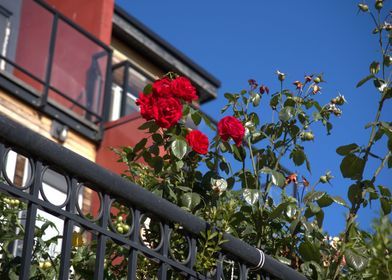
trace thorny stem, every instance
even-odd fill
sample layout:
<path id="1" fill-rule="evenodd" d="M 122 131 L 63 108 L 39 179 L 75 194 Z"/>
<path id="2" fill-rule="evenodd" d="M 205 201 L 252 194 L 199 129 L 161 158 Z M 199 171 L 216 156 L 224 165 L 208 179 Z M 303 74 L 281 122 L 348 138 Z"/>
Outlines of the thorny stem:
<path id="1" fill-rule="evenodd" d="M 338 260 L 338 264 L 342 261 L 345 244 L 349 241 L 349 233 L 355 219 L 359 210 L 361 205 L 361 201 L 352 205 L 349 211 L 346 221 L 346 227 L 342 242 L 343 246 L 343 249 L 340 254 Z M 365 168 L 368 161 L 369 154 L 371 156 L 371 149 L 375 141 L 376 129 L 376 125 L 373 125 L 368 143 L 364 154 L 363 159 L 365 163 Z M 381 26 L 379 22 L 379 18 L 380 12 L 378 14 L 378 22 L 372 12 L 370 14 L 377 28 L 380 28 L 379 33 L 379 43 L 381 50 L 383 68 L 382 69 L 382 75 L 384 80 L 385 74 L 385 70 L 383 61 L 384 51 L 382 44 L 382 31 Z M 378 168 L 374 174 L 371 181 L 373 183 L 375 182 L 376 178 L 388 159 L 391 154 L 390 150 L 382 161 L 381 165 Z M 374 123 L 378 123 L 380 118 L 385 99 L 383 95 L 379 103 Z M 341 265 L 338 265 L 333 276 L 333 280 L 337 278 L 339 274 L 341 269 Z M 356 184 L 360 184 L 362 179 L 356 180 Z"/>
<path id="2" fill-rule="evenodd" d="M 248 145 L 250 153 L 250 156 L 254 173 L 254 174 L 256 178 L 256 184 L 255 189 L 258 189 L 259 187 L 259 176 L 256 165 L 252 147 L 250 137 L 248 137 L 247 142 L 248 140 Z"/>
<path id="3" fill-rule="evenodd" d="M 280 150 L 279 155 L 276 161 L 274 166 L 273 171 L 275 171 L 278 169 L 280 161 L 282 157 L 285 153 L 288 147 L 287 148 L 284 144 Z M 272 177 L 271 175 L 271 179 L 268 181 L 264 195 L 263 202 L 264 200 L 263 207 L 264 209 L 266 205 L 266 201 L 271 187 L 272 185 Z M 286 140 L 287 134 L 287 129 L 285 129 L 284 134 L 283 142 L 287 141 Z"/>

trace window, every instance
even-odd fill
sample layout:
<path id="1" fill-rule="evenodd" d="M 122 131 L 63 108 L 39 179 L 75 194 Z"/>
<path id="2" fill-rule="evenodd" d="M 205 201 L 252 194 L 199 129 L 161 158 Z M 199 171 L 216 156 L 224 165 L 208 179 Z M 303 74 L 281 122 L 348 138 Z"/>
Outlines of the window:
<path id="1" fill-rule="evenodd" d="M 109 119 L 111 121 L 116 120 L 123 116 L 128 115 L 134 112 L 138 112 L 140 110 L 136 104 L 136 100 L 138 97 L 140 92 L 142 92 L 147 83 L 151 83 L 152 79 L 145 73 L 133 65 L 128 61 L 124 61 L 120 63 L 113 66 L 113 73 L 112 96 L 110 108 Z"/>

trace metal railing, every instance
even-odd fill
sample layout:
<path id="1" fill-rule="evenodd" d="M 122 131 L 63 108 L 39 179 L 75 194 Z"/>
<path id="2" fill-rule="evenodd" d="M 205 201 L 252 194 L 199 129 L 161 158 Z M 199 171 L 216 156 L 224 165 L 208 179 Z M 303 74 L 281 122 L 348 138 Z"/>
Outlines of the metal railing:
<path id="1" fill-rule="evenodd" d="M 222 245 L 219 261 L 214 274 L 206 276 L 199 273 L 194 269 L 197 253 L 196 245 L 201 232 L 205 231 L 209 226 L 206 222 L 181 209 L 175 205 L 161 198 L 57 144 L 14 122 L 5 117 L 0 115 L 0 169 L 5 182 L 0 182 L 0 191 L 23 201 L 27 203 L 27 208 L 25 230 L 21 263 L 20 279 L 29 279 L 34 241 L 34 232 L 37 221 L 37 213 L 38 209 L 61 219 L 64 224 L 59 275 L 58 279 L 69 279 L 69 274 L 71 259 L 73 227 L 78 226 L 84 228 L 95 234 L 97 243 L 94 275 L 94 279 L 104 279 L 104 270 L 105 248 L 110 240 L 122 245 L 129 252 L 127 256 L 128 268 L 128 279 L 135 279 L 138 267 L 137 255 L 143 255 L 154 261 L 159 267 L 157 274 L 158 279 L 169 279 L 167 275 L 168 270 L 174 270 L 181 274 L 188 279 L 224 279 L 222 259 L 228 258 L 239 263 L 239 275 L 237 279 L 247 279 L 249 270 L 254 268 L 261 279 L 307 279 L 294 270 L 246 243 L 228 234 L 224 234 L 224 238 L 228 241 Z M 61 206 L 52 204 L 43 193 L 43 172 L 49 168 L 56 170 L 66 178 L 67 186 L 66 198 Z M 27 158 L 31 166 L 31 175 L 23 188 L 14 185 L 12 181 L 7 179 L 5 165 L 7 153 L 11 150 Z M 85 217 L 77 206 L 77 195 L 81 185 L 87 185 L 101 196 L 100 212 L 95 220 Z M 133 218 L 129 234 L 121 234 L 115 231 L 110 225 L 110 209 L 113 199 L 123 202 L 129 210 Z M 170 234 L 176 224 L 181 226 L 188 241 L 189 251 L 186 261 L 180 262 L 170 254 Z M 160 234 L 159 245 L 155 247 L 148 246 L 143 240 L 142 229 L 146 225 L 140 220 L 144 215 L 149 215 L 159 222 Z"/>
<path id="2" fill-rule="evenodd" d="M 22 0 L 24 6 L 27 2 L 34 7 L 34 12 L 30 12 L 30 16 L 35 17 L 36 21 L 39 20 L 40 25 L 26 25 L 23 30 L 12 30 L 12 33 L 19 34 L 16 44 L 16 57 L 12 58 L 0 54 L 0 60 L 6 64 L 5 71 L 36 90 L 38 96 L 31 96 L 30 100 L 24 98 L 37 107 L 43 109 L 48 106 L 48 101 L 54 100 L 74 117 L 100 126 L 107 116 L 107 110 L 103 105 L 109 103 L 111 87 L 111 71 L 112 49 L 42 0 Z M 78 47 L 78 52 L 83 54 L 82 63 L 75 53 L 70 50 Z M 26 61 L 26 48 L 22 48 L 25 44 L 29 45 L 30 57 Z M 44 30 L 37 37 L 30 34 L 40 29 Z M 20 22 L 23 22 L 23 14 L 20 14 Z M 67 63 L 65 75 L 63 67 Z M 72 72 L 83 73 L 77 75 Z M 35 11 L 40 13 L 34 15 Z"/>

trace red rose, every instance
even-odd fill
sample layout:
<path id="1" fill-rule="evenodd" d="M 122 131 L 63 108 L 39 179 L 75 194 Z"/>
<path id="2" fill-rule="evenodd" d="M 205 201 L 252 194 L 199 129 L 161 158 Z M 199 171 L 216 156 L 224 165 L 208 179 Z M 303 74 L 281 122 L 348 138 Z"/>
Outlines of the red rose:
<path id="1" fill-rule="evenodd" d="M 204 134 L 198 130 L 193 130 L 186 136 L 186 140 L 189 146 L 192 147 L 193 151 L 200 154 L 205 154 L 208 152 L 209 142 L 208 137 Z"/>
<path id="2" fill-rule="evenodd" d="M 172 80 L 172 92 L 174 96 L 181 98 L 187 102 L 191 102 L 198 99 L 198 97 L 196 93 L 196 89 L 186 77 L 177 77 L 176 79 Z"/>
<path id="3" fill-rule="evenodd" d="M 235 143 L 238 148 L 241 144 L 245 133 L 245 129 L 242 123 L 237 119 L 231 116 L 228 116 L 221 119 L 218 124 L 218 130 L 219 134 L 222 139 L 222 140 L 227 141 L 231 137 L 234 141 Z"/>
<path id="4" fill-rule="evenodd" d="M 164 77 L 164 78 L 157 80 L 152 84 L 152 91 L 155 96 L 165 97 L 171 95 L 172 95 L 172 82 L 168 77 Z"/>
<path id="5" fill-rule="evenodd" d="M 154 96 L 153 98 L 152 94 L 146 95 L 143 93 L 139 93 L 139 97 L 136 102 L 136 103 L 140 108 L 140 112 L 143 118 L 147 119 L 145 120 L 150 120 L 155 118 L 156 112 L 154 104 Z"/>
<path id="6" fill-rule="evenodd" d="M 165 98 L 161 97 L 155 97 L 154 106 L 154 110 L 156 111 L 155 120 L 158 125 L 163 128 L 169 128 L 176 124 L 181 119 L 182 115 L 182 106 L 181 102 L 177 99 L 170 96 Z"/>

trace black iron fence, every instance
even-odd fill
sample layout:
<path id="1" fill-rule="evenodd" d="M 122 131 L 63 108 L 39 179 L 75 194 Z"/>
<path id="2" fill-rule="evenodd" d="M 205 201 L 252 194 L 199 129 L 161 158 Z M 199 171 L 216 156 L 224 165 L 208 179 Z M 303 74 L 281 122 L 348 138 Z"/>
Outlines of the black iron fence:
<path id="1" fill-rule="evenodd" d="M 109 103 L 111 86 L 111 71 L 112 49 L 42 0 L 21 0 L 22 7 L 18 13 L 9 12 L 9 18 L 14 17 L 18 24 L 10 25 L 7 38 L 0 38 L 0 41 L 10 42 L 0 55 L 0 72 L 7 73 L 16 78 L 33 90 L 29 96 L 21 96 L 24 100 L 42 109 L 47 113 L 48 102 L 55 103 L 69 113 L 69 117 L 88 122 L 99 127 L 105 119 L 107 112 L 103 105 Z M 66 125 L 74 126 L 73 121 Z M 75 130 L 80 130 L 76 124 Z M 21 95 L 20 89 L 16 94 Z"/>
<path id="2" fill-rule="evenodd" d="M 204 275 L 194 270 L 197 254 L 197 241 L 208 226 L 206 222 L 184 211 L 178 207 L 109 171 L 14 122 L 0 115 L 0 167 L 3 179 L 0 185 L 0 192 L 19 199 L 27 204 L 26 220 L 21 254 L 19 279 L 29 279 L 34 247 L 36 242 L 35 235 L 38 211 L 45 212 L 61 220 L 63 226 L 61 251 L 59 252 L 60 264 L 58 279 L 70 279 L 71 258 L 73 231 L 76 226 L 87 230 L 93 234 L 96 241 L 93 279 L 104 279 L 105 255 L 106 249 L 112 241 L 119 245 L 126 251 L 127 271 L 127 279 L 138 279 L 138 256 L 143 256 L 155 263 L 157 268 L 156 275 L 157 279 L 171 279 L 169 271 L 175 271 L 187 279 L 255 279 L 257 274 L 262 279 L 306 279 L 302 275 L 259 250 L 228 234 L 224 234 L 224 238 L 229 242 L 223 243 L 216 269 L 208 275 Z M 53 170 L 62 175 L 64 179 L 61 187 L 66 197 L 62 202 L 54 204 L 44 189 L 45 173 L 48 169 Z M 11 179 L 6 164 L 11 151 L 25 158 L 29 167 L 28 176 L 18 184 L 16 183 L 17 173 Z M 96 192 L 100 206 L 95 216 L 86 215 L 80 203 L 81 186 L 87 186 L 92 192 Z M 114 201 L 120 201 L 131 217 L 128 229 L 119 232 L 112 220 L 112 208 Z M 171 245 L 174 230 L 179 228 L 185 238 L 188 250 L 187 256 L 180 261 L 172 252 Z M 225 265 L 229 259 L 237 264 L 235 277 L 232 270 L 230 278 L 224 277 Z M 154 242 L 147 240 L 147 233 L 155 222 L 158 234 Z M 255 271 L 249 276 L 249 270 Z"/>

